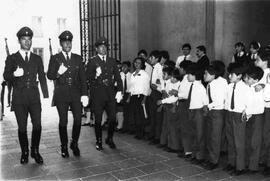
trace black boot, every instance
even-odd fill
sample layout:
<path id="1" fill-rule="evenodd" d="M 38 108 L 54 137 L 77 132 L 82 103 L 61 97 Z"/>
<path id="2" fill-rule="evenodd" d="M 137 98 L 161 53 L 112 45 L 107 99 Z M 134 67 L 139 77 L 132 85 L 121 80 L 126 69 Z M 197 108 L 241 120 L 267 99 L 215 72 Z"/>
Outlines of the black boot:
<path id="1" fill-rule="evenodd" d="M 102 130 L 101 123 L 97 123 L 96 121 L 95 125 L 95 129 L 96 141 L 97 139 L 96 144 L 96 149 L 99 151 L 103 150 L 102 143 Z"/>
<path id="2" fill-rule="evenodd" d="M 26 132 L 22 132 L 18 131 L 18 135 L 21 148 L 21 157 L 20 162 L 21 164 L 25 164 L 28 163 L 29 152 L 28 145 L 28 141 L 27 134 Z"/>
<path id="3" fill-rule="evenodd" d="M 74 151 L 73 152 L 74 156 L 80 156 L 80 151 L 78 147 L 78 143 L 75 141 L 73 139 L 70 145 L 70 149 Z"/>
<path id="4" fill-rule="evenodd" d="M 106 138 L 105 142 L 108 146 L 109 144 L 109 146 L 111 149 L 115 149 L 116 147 L 115 143 L 114 143 L 112 138 Z"/>
<path id="5" fill-rule="evenodd" d="M 68 158 L 69 156 L 68 148 L 67 145 L 61 145 L 61 156 L 64 158 Z"/>
<path id="6" fill-rule="evenodd" d="M 103 150 L 102 143 L 102 138 L 97 138 L 96 145 L 96 149 L 99 151 Z"/>
<path id="7" fill-rule="evenodd" d="M 43 164 L 43 159 L 39 152 L 39 148 L 37 147 L 31 147 L 31 157 L 36 160 L 34 161 L 38 164 Z"/>

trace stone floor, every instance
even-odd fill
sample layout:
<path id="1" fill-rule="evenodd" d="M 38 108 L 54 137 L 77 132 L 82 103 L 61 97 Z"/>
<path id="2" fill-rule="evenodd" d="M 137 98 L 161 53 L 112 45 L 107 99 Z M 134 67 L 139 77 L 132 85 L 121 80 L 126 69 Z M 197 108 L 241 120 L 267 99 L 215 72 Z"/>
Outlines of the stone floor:
<path id="1" fill-rule="evenodd" d="M 103 152 L 96 151 L 95 146 L 94 128 L 86 127 L 82 127 L 79 145 L 81 152 L 81 157 L 77 158 L 73 156 L 71 150 L 69 151 L 71 156 L 67 159 L 62 158 L 59 153 L 59 139 L 57 127 L 58 123 L 57 113 L 55 109 L 50 107 L 48 102 L 43 103 L 43 107 L 42 123 L 43 127 L 40 151 L 44 159 L 44 165 L 38 165 L 30 157 L 28 165 L 22 165 L 19 163 L 20 153 L 20 149 L 17 136 L 17 128 L 14 114 L 10 112 L 6 109 L 4 120 L 0 122 L 1 130 L 1 180 L 93 180 L 126 180 L 133 181 L 140 180 L 167 181 L 176 180 L 190 181 L 201 180 L 205 181 L 216 180 L 224 180 L 228 181 L 241 180 L 270 180 L 270 178 L 265 178 L 262 174 L 248 175 L 244 175 L 236 177 L 232 177 L 222 170 L 221 166 L 217 169 L 212 171 L 208 171 L 199 166 L 193 165 L 177 157 L 176 154 L 168 153 L 152 145 L 150 145 L 145 141 L 134 139 L 132 135 L 122 134 L 115 133 L 115 139 L 118 149 L 112 150 L 105 145 Z M 71 120 L 69 123 L 69 133 L 71 133 L 71 124 Z M 31 130 L 31 125 L 29 122 L 27 130 Z"/>

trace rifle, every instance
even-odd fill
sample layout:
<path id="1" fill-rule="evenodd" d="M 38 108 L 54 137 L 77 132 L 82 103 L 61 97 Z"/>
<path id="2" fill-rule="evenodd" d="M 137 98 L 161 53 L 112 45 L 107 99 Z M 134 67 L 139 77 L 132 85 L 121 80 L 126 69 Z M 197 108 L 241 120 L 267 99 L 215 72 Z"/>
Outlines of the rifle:
<path id="1" fill-rule="evenodd" d="M 7 42 L 7 38 L 5 38 L 5 47 L 7 56 L 11 55 L 10 54 L 9 49 Z"/>

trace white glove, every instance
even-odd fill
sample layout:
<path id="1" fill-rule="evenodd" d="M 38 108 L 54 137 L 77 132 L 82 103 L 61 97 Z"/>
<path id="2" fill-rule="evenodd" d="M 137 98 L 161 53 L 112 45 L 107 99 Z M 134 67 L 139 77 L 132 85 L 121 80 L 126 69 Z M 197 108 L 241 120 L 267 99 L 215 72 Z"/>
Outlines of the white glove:
<path id="1" fill-rule="evenodd" d="M 23 76 L 24 72 L 23 68 L 20 68 L 19 65 L 15 71 L 14 70 L 14 75 L 15 77 L 19 77 Z"/>
<path id="2" fill-rule="evenodd" d="M 63 63 L 62 63 L 59 68 L 58 70 L 58 74 L 62 75 L 67 69 L 67 67 L 65 67 Z"/>
<path id="3" fill-rule="evenodd" d="M 96 78 L 99 77 L 102 72 L 101 67 L 100 66 L 96 68 Z"/>
<path id="4" fill-rule="evenodd" d="M 89 96 L 81 96 L 81 100 L 83 107 L 86 107 L 88 104 L 88 100 L 89 102 L 88 97 Z"/>
<path id="5" fill-rule="evenodd" d="M 120 91 L 119 90 L 116 94 L 115 98 L 118 104 L 122 99 L 124 97 L 122 96 L 122 92 Z"/>

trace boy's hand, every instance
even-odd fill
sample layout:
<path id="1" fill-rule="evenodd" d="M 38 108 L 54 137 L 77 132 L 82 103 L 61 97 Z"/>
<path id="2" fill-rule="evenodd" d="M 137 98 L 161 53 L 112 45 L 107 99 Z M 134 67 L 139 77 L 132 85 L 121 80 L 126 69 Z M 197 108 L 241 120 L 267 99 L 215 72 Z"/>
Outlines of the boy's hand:
<path id="1" fill-rule="evenodd" d="M 263 88 L 264 90 L 265 85 L 263 84 L 259 84 L 255 86 L 255 92 L 258 92 L 262 90 Z"/>
<path id="2" fill-rule="evenodd" d="M 162 101 L 160 100 L 158 100 L 157 103 L 158 106 L 162 104 Z"/>
<path id="3" fill-rule="evenodd" d="M 178 91 L 174 89 L 173 89 L 169 91 L 169 95 L 172 95 L 177 97 L 178 95 Z"/>

